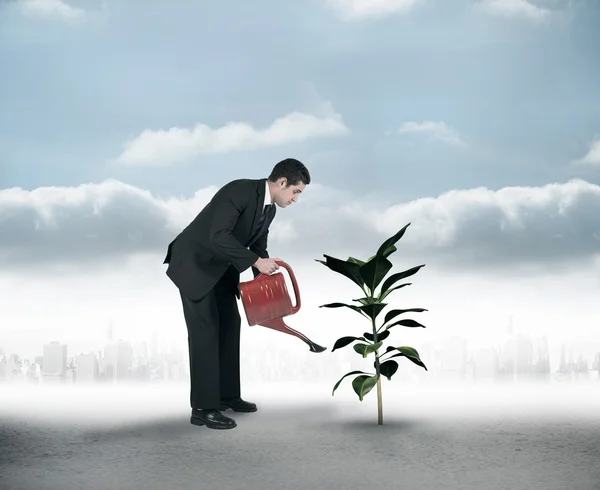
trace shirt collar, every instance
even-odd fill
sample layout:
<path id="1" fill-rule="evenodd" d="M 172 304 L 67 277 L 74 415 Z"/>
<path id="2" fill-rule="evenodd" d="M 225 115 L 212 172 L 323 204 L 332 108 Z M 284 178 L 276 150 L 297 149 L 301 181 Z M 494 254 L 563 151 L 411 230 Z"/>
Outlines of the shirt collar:
<path id="1" fill-rule="evenodd" d="M 268 183 L 268 178 L 265 182 L 266 189 L 265 196 L 264 206 L 266 206 L 272 204 L 271 195 Z"/>

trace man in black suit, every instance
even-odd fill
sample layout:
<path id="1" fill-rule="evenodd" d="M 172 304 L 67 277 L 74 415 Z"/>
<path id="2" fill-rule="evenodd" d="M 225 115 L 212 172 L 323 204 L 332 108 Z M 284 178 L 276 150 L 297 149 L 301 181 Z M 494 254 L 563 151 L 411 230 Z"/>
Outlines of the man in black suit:
<path id="1" fill-rule="evenodd" d="M 252 412 L 257 411 L 256 404 L 242 400 L 240 390 L 240 316 L 235 297 L 240 298 L 240 273 L 252 266 L 255 278 L 259 273 L 271 274 L 279 268 L 275 258 L 269 258 L 267 247 L 269 227 L 276 214 L 275 204 L 284 208 L 296 201 L 310 180 L 310 175 L 306 167 L 297 159 L 285 159 L 274 167 L 268 179 L 241 179 L 230 182 L 220 189 L 200 213 L 169 245 L 164 263 L 169 263 L 166 273 L 179 290 L 188 331 L 191 387 L 190 402 L 192 410 L 191 423 L 217 429 L 236 428 L 236 422 L 220 412 L 229 408 L 235 411 Z"/>

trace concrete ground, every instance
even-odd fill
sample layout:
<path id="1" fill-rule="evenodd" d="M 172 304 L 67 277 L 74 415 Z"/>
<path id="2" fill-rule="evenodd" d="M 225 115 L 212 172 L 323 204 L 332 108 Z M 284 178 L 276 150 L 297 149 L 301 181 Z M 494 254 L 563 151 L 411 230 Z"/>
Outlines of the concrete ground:
<path id="1" fill-rule="evenodd" d="M 424 489 L 600 490 L 600 391 L 596 385 L 568 386 L 407 386 L 386 380 L 383 384 L 384 425 L 378 427 L 376 393 L 372 391 L 361 404 L 347 382 L 331 397 L 332 383 L 312 386 L 268 383 L 243 389 L 243 397 L 258 404 L 259 412 L 247 414 L 226 413 L 236 419 L 238 428 L 220 431 L 189 425 L 188 385 L 105 387 L 0 387 L 0 487 L 4 490 L 93 490 L 134 489 L 153 490 L 222 488 L 227 489 L 317 489 L 363 490 L 367 488 Z"/>

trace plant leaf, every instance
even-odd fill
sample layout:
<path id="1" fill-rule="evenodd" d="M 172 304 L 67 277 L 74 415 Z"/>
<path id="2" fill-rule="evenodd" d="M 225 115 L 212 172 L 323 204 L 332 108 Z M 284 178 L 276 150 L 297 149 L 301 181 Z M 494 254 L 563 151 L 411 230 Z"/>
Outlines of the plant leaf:
<path id="1" fill-rule="evenodd" d="M 386 315 L 384 320 L 384 324 L 388 322 L 392 319 L 401 314 L 408 312 L 424 312 L 428 311 L 428 310 L 421 308 L 413 308 L 409 309 L 398 309 L 390 310 Z"/>
<path id="2" fill-rule="evenodd" d="M 354 301 L 361 303 L 363 305 L 367 305 L 377 303 L 378 301 L 377 299 L 370 297 L 367 297 L 363 298 L 359 298 L 351 300 Z"/>
<path id="3" fill-rule="evenodd" d="M 386 330 L 388 330 L 394 326 L 399 325 L 400 325 L 411 328 L 426 328 L 425 326 L 411 319 L 404 319 L 393 323 L 393 324 L 386 326 Z"/>
<path id="4" fill-rule="evenodd" d="M 395 374 L 399 367 L 397 362 L 392 360 L 386 360 L 386 361 L 380 364 L 380 373 L 389 380 L 391 381 L 391 377 Z"/>
<path id="5" fill-rule="evenodd" d="M 374 291 L 384 278 L 392 267 L 392 263 L 386 258 L 382 256 L 376 255 L 373 259 L 367 262 L 359 268 L 359 272 L 365 283 L 372 292 Z"/>
<path id="6" fill-rule="evenodd" d="M 359 266 L 364 264 L 365 262 L 360 260 L 353 257 L 348 257 L 347 261 L 345 262 L 352 262 L 358 264 Z"/>
<path id="7" fill-rule="evenodd" d="M 347 336 L 345 337 L 339 338 L 335 343 L 333 347 L 332 352 L 336 350 L 344 347 L 356 340 L 361 340 L 365 341 L 366 339 L 363 337 L 357 337 Z"/>
<path id="8" fill-rule="evenodd" d="M 352 382 L 352 387 L 359 397 L 359 400 L 362 401 L 365 395 L 370 392 L 377 382 L 377 376 L 368 376 L 362 375 L 356 377 Z"/>
<path id="9" fill-rule="evenodd" d="M 382 341 L 386 339 L 390 334 L 390 332 L 386 330 L 382 332 L 377 334 L 377 337 L 378 341 Z M 366 339 L 373 342 L 374 341 L 374 337 L 372 333 L 365 332 L 363 335 Z"/>
<path id="10" fill-rule="evenodd" d="M 326 262 L 316 259 L 315 260 L 327 266 L 331 270 L 345 276 L 350 279 L 358 285 L 362 289 L 364 285 L 364 281 L 363 281 L 359 271 L 360 266 L 356 263 L 344 261 L 324 254 L 325 259 L 326 257 Z"/>
<path id="11" fill-rule="evenodd" d="M 411 276 L 417 273 L 421 268 L 425 266 L 425 264 L 421 264 L 423 265 L 416 266 L 410 269 L 400 272 L 394 274 L 389 277 L 383 284 L 381 288 L 382 293 L 388 290 L 392 285 L 401 280 Z"/>
<path id="12" fill-rule="evenodd" d="M 386 258 L 398 249 L 394 245 L 397 241 L 401 239 L 404 234 L 410 223 L 407 224 L 393 236 L 384 241 L 378 250 L 376 255 Z"/>
<path id="13" fill-rule="evenodd" d="M 374 344 L 370 344 L 368 349 L 365 350 L 368 351 L 367 354 L 372 352 L 376 352 L 381 347 L 383 343 L 382 341 L 378 341 L 378 342 Z"/>
<path id="14" fill-rule="evenodd" d="M 353 348 L 356 352 L 360 354 L 364 357 L 366 357 L 366 355 L 364 353 L 369 344 L 355 344 L 353 347 Z"/>
<path id="15" fill-rule="evenodd" d="M 402 288 L 406 286 L 412 285 L 412 283 L 404 283 L 404 284 L 397 286 L 387 290 L 385 290 L 382 288 L 377 299 L 379 301 L 383 301 L 389 294 L 395 290 Z"/>
<path id="16" fill-rule="evenodd" d="M 375 303 L 373 304 L 365 305 L 358 307 L 361 311 L 363 311 L 373 322 L 376 318 L 387 305 L 388 304 L 382 303 Z"/>
<path id="17" fill-rule="evenodd" d="M 332 391 L 332 396 L 333 396 L 335 391 L 339 386 L 343 379 L 347 377 L 348 376 L 355 374 L 364 374 L 370 376 L 372 376 L 369 374 L 359 370 L 355 370 L 357 371 L 352 371 L 347 373 L 343 376 L 338 381 L 335 385 Z"/>
<path id="18" fill-rule="evenodd" d="M 392 350 L 396 350 L 403 354 L 408 355 L 419 358 L 419 355 L 416 349 L 412 347 L 406 346 L 399 346 L 395 347 L 391 346 L 391 349 L 388 348 L 388 350 Z"/>
<path id="19" fill-rule="evenodd" d="M 362 355 L 363 358 L 366 358 L 368 354 L 372 353 L 376 351 L 381 347 L 382 343 L 383 342 L 378 342 L 375 344 L 355 344 L 353 347 L 356 352 Z"/>
<path id="20" fill-rule="evenodd" d="M 395 350 L 399 351 L 399 354 L 393 355 L 389 358 L 386 361 L 396 357 L 406 357 L 414 363 L 422 367 L 427 371 L 427 367 L 425 365 L 421 360 L 418 353 L 414 348 L 406 346 L 401 346 L 397 347 L 388 347 L 387 352 Z"/>
<path id="21" fill-rule="evenodd" d="M 331 303 L 329 304 L 321 305 L 318 307 L 337 308 L 342 307 L 346 307 L 358 312 L 362 315 L 366 315 L 365 314 L 360 307 L 354 305 L 350 305 L 342 303 Z"/>

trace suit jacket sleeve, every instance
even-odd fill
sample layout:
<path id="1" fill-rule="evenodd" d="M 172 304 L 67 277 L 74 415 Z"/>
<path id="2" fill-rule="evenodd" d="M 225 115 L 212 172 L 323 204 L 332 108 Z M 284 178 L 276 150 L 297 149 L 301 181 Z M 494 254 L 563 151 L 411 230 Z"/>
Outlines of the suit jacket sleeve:
<path id="1" fill-rule="evenodd" d="M 240 188 L 239 186 L 233 186 L 224 193 L 215 210 L 210 229 L 210 239 L 212 244 L 228 259 L 229 259 L 238 272 L 242 272 L 252 266 L 259 257 L 256 253 L 243 246 L 233 235 L 233 230 L 241 213 L 246 206 L 250 199 L 249 193 L 249 189 Z"/>
<path id="2" fill-rule="evenodd" d="M 268 236 L 269 231 L 267 228 L 264 233 L 260 235 L 260 237 L 254 242 L 250 248 L 250 250 L 256 254 L 261 258 L 270 258 L 267 250 L 267 246 Z M 252 267 L 252 271 L 255 278 L 261 273 L 254 267 Z"/>

